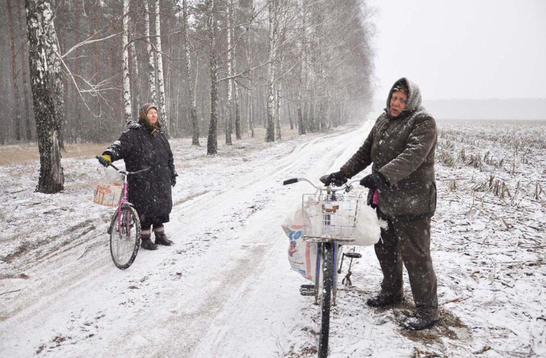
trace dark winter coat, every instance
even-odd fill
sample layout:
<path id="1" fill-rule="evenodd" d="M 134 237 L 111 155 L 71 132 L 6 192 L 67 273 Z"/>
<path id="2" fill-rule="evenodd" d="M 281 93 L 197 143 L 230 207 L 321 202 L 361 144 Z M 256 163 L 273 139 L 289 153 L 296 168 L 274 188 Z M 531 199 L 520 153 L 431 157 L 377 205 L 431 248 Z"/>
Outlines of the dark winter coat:
<path id="1" fill-rule="evenodd" d="M 124 159 L 127 171 L 136 171 L 150 167 L 150 170 L 137 174 L 128 177 L 129 189 L 129 200 L 135 207 L 141 219 L 160 218 L 162 222 L 167 222 L 172 208 L 171 180 L 177 175 L 174 167 L 173 156 L 169 143 L 164 133 L 157 127 L 153 129 L 145 119 L 149 107 L 141 111 L 139 122 L 130 121 L 120 138 L 103 153 L 111 155 L 112 161 Z"/>
<path id="2" fill-rule="evenodd" d="M 436 208 L 436 190 L 434 166 L 437 132 L 434 118 L 424 110 L 421 104 L 421 96 L 419 88 L 406 78 L 402 78 L 393 85 L 387 99 L 387 107 L 384 113 L 379 117 L 364 143 L 348 162 L 340 169 L 350 178 L 373 163 L 372 172 L 379 172 L 388 181 L 388 188 L 378 192 L 379 201 L 378 205 L 382 214 L 387 217 L 407 221 L 433 216 Z M 390 101 L 394 88 L 401 82 L 405 82 L 409 90 L 406 108 L 396 117 L 390 116 Z M 372 204 L 373 192 L 369 191 L 368 204 Z"/>

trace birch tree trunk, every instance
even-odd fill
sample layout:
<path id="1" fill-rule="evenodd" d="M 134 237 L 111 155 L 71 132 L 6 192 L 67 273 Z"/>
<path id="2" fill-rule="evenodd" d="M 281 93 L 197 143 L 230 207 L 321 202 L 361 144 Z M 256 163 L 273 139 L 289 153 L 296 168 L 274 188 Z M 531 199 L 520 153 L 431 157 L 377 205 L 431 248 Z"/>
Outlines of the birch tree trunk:
<path id="1" fill-rule="evenodd" d="M 232 140 L 231 135 L 233 131 L 232 102 L 233 78 L 231 78 L 233 75 L 233 68 L 232 64 L 233 59 L 232 38 L 232 31 L 233 21 L 232 15 L 233 9 L 232 5 L 232 0 L 229 0 L 227 7 L 228 12 L 227 17 L 227 61 L 227 72 L 229 78 L 227 82 L 226 119 L 226 126 L 225 130 L 226 144 L 232 145 Z"/>
<path id="2" fill-rule="evenodd" d="M 61 153 L 59 143 L 59 134 L 63 113 L 63 84 L 61 76 L 61 68 L 57 38 L 53 21 L 53 15 L 49 0 L 25 0 L 29 42 L 29 61 L 31 84 L 36 122 L 38 142 L 40 154 L 40 171 L 39 180 L 36 191 L 44 193 L 56 193 L 64 189 L 64 176 L 61 164 Z"/>
<path id="3" fill-rule="evenodd" d="M 277 32 L 278 0 L 269 0 L 269 33 L 268 37 L 269 41 L 268 67 L 267 88 L 268 93 L 267 102 L 267 109 L 266 142 L 273 142 L 275 139 L 275 94 L 274 90 L 275 88 L 275 64 L 277 48 Z"/>
<path id="4" fill-rule="evenodd" d="M 129 23 L 129 0 L 123 0 L 123 23 L 122 44 L 122 48 L 123 66 L 122 70 L 123 78 L 123 94 L 124 114 L 124 118 L 125 122 L 126 122 L 132 119 L 132 113 L 131 94 L 129 68 L 129 48 L 128 43 L 129 31 L 128 27 Z"/>
<path id="5" fill-rule="evenodd" d="M 94 59 L 94 74 L 97 75 L 101 72 L 101 66 L 99 60 L 99 46 L 98 42 L 95 42 L 93 47 Z M 98 16 L 98 12 L 100 7 L 100 3 L 96 3 L 93 13 L 93 31 L 98 31 L 99 29 Z M 101 98 L 97 98 L 96 104 L 96 108 L 98 113 L 101 117 L 102 113 Z M 98 120 L 98 132 L 100 133 L 102 130 L 102 121 Z"/>
<path id="6" fill-rule="evenodd" d="M 235 129 L 236 137 L 237 141 L 242 139 L 242 135 L 240 107 L 240 101 L 239 90 L 238 86 L 237 81 L 234 81 L 234 90 L 235 112 Z"/>
<path id="7" fill-rule="evenodd" d="M 191 57 L 189 39 L 189 28 L 188 15 L 187 0 L 183 0 L 183 43 L 185 58 L 185 63 L 188 81 L 188 92 L 190 99 L 190 117 L 192 128 L 192 145 L 199 146 L 199 136 L 200 132 L 196 106 L 196 99 L 195 92 L 193 88 L 193 80 L 191 64 Z"/>
<path id="8" fill-rule="evenodd" d="M 247 121 L 248 129 L 252 138 L 254 138 L 255 133 L 254 132 L 254 127 L 253 104 L 253 99 L 252 95 L 254 83 L 253 85 L 253 72 L 251 69 L 248 74 L 249 78 L 249 85 L 247 91 Z M 251 44 L 251 33 L 250 28 L 247 34 L 246 58 L 248 66 L 251 62 L 250 50 Z M 253 6 L 253 0 L 250 0 L 249 6 L 252 10 Z"/>
<path id="9" fill-rule="evenodd" d="M 306 17 L 305 0 L 302 0 L 301 29 L 301 33 L 300 44 L 301 48 L 300 55 L 300 68 L 298 88 L 297 103 L 298 129 L 299 136 L 306 134 L 306 126 L 304 122 L 303 109 L 303 104 L 304 96 L 303 96 L 305 76 L 306 60 Z"/>
<path id="10" fill-rule="evenodd" d="M 163 57 L 161 42 L 161 32 L 160 5 L 160 0 L 155 0 L 155 33 L 157 41 L 156 45 L 157 49 L 157 72 L 159 92 L 159 110 L 160 114 L 159 118 L 162 123 L 162 127 L 168 138 L 170 129 L 169 126 L 169 122 L 166 109 L 165 90 L 164 78 Z"/>
<path id="11" fill-rule="evenodd" d="M 154 50 L 152 44 L 152 40 L 150 36 L 150 20 L 151 14 L 149 10 L 148 0 L 143 1 L 145 9 L 146 14 L 145 25 L 145 35 L 147 42 L 148 63 L 149 85 L 150 94 L 149 101 L 155 105 L 157 105 L 156 75 Z"/>
<path id="12" fill-rule="evenodd" d="M 237 81 L 233 78 L 231 78 L 230 81 L 232 85 L 234 93 L 235 113 L 235 129 L 236 139 L 239 140 L 241 139 L 241 121 L 240 114 L 239 91 Z M 233 43 L 234 35 L 234 9 L 233 0 L 230 0 L 229 7 L 229 11 L 228 22 L 229 20 L 228 30 L 230 33 L 231 40 L 230 43 Z M 231 59 L 232 64 L 231 66 L 232 70 L 232 74 L 237 72 L 237 64 L 236 57 L 232 52 Z"/>
<path id="13" fill-rule="evenodd" d="M 208 18 L 208 30 L 210 50 L 209 61 L 210 59 L 211 101 L 211 110 L 207 146 L 207 155 L 217 155 L 217 133 L 218 111 L 218 58 L 216 54 L 217 25 L 215 15 L 215 0 L 207 0 Z"/>
<path id="14" fill-rule="evenodd" d="M 20 95 L 19 82 L 17 76 L 18 73 L 17 68 L 17 53 L 15 43 L 15 30 L 13 22 L 12 9 L 11 0 L 7 0 L 8 25 L 9 31 L 9 35 L 11 58 L 11 64 L 12 84 L 14 93 L 15 101 L 14 105 L 15 109 L 14 123 L 15 133 L 15 139 L 20 142 L 21 139 L 21 126 Z"/>
<path id="15" fill-rule="evenodd" d="M 129 46 L 130 54 L 132 65 L 132 86 L 131 84 L 132 92 L 132 101 L 133 113 L 138 113 L 139 106 L 142 105 L 138 83 L 139 83 L 139 77 L 138 58 L 134 42 L 131 42 Z"/>
<path id="16" fill-rule="evenodd" d="M 276 108 L 275 112 L 276 120 L 276 140 L 278 140 L 282 139 L 281 128 L 281 93 L 282 81 L 277 81 L 275 100 Z M 282 73 L 282 66 L 281 64 L 278 73 Z"/>
<path id="17" fill-rule="evenodd" d="M 132 39 L 129 46 L 129 52 L 132 64 L 131 69 L 132 69 L 131 76 L 132 99 L 132 103 L 133 113 L 138 116 L 139 107 L 143 104 L 140 97 L 139 74 L 139 66 L 138 57 L 135 45 L 134 39 Z M 131 33 L 133 37 L 137 32 L 136 26 L 133 26 Z"/>

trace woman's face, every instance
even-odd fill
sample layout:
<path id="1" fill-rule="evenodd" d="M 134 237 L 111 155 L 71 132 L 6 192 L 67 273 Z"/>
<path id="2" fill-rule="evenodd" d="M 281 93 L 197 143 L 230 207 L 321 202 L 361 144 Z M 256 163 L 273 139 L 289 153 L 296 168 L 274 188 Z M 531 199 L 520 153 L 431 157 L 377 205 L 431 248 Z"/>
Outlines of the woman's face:
<path id="1" fill-rule="evenodd" d="M 154 108 L 152 108 L 148 110 L 147 114 L 147 118 L 149 122 L 149 123 L 153 125 L 157 123 L 158 119 L 158 117 L 157 110 Z"/>
<path id="2" fill-rule="evenodd" d="M 390 102 L 390 107 L 391 117 L 395 117 L 399 116 L 402 111 L 406 108 L 407 100 L 407 94 L 403 91 L 397 91 L 392 94 L 392 96 Z"/>

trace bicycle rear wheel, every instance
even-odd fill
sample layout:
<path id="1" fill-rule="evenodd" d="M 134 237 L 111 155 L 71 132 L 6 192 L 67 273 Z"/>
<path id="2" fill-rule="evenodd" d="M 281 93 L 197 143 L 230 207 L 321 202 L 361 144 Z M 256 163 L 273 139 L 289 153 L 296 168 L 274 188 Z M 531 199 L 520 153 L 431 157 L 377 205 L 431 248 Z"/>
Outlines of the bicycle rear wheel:
<path id="1" fill-rule="evenodd" d="M 320 358 L 326 358 L 328 355 L 329 327 L 330 323 L 330 314 L 332 293 L 334 274 L 334 243 L 330 242 L 326 242 L 321 245 L 323 249 L 323 263 L 322 272 L 323 282 L 321 296 L 321 323 L 319 339 L 318 356 Z"/>
<path id="2" fill-rule="evenodd" d="M 118 217 L 120 211 L 116 211 L 110 230 L 110 250 L 112 259 L 115 265 L 120 269 L 127 269 L 134 261 L 138 252 L 140 244 L 140 221 L 137 213 L 135 209 L 131 207 L 125 207 L 121 209 L 121 217 Z"/>

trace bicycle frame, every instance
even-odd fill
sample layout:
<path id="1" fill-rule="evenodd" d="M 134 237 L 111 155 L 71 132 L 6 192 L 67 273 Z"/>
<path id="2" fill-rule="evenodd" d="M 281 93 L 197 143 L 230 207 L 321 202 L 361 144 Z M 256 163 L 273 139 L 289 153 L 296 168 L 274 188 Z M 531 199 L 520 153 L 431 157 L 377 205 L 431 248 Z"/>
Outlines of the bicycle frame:
<path id="1" fill-rule="evenodd" d="M 152 169 L 150 167 L 133 172 L 118 169 L 115 165 L 111 164 L 109 166 L 113 168 L 122 176 L 124 181 L 123 188 L 123 195 L 118 204 L 117 210 L 118 212 L 117 219 L 118 229 L 120 233 L 122 228 L 121 223 L 122 218 L 121 217 L 122 208 L 126 205 L 134 206 L 128 201 L 128 176 L 140 173 Z"/>
<path id="2" fill-rule="evenodd" d="M 124 175 L 123 194 L 123 195 L 118 205 L 118 229 L 121 233 L 121 213 L 124 202 L 128 202 L 128 175 Z"/>
<path id="3" fill-rule="evenodd" d="M 308 227 L 304 224 L 303 240 L 317 242 L 317 255 L 315 271 L 315 281 L 314 288 L 315 304 L 319 305 L 319 297 L 321 301 L 321 318 L 318 351 L 318 358 L 325 358 L 328 354 L 328 347 L 331 305 L 336 305 L 339 244 L 350 244 L 353 240 L 354 229 L 352 219 L 356 219 L 356 213 L 358 208 L 360 197 L 343 196 L 336 198 L 336 192 L 342 191 L 346 193 L 352 190 L 352 184 L 360 180 L 355 179 L 338 188 L 334 188 L 330 186 L 318 187 L 306 178 L 297 178 L 284 181 L 283 186 L 301 181 L 306 181 L 318 191 L 314 194 L 310 194 L 312 200 L 306 201 L 304 194 L 302 201 L 302 210 L 307 210 Z M 348 214 L 354 212 L 353 216 Z M 322 220 L 317 223 L 317 219 Z M 326 195 L 322 196 L 324 191 Z"/>

